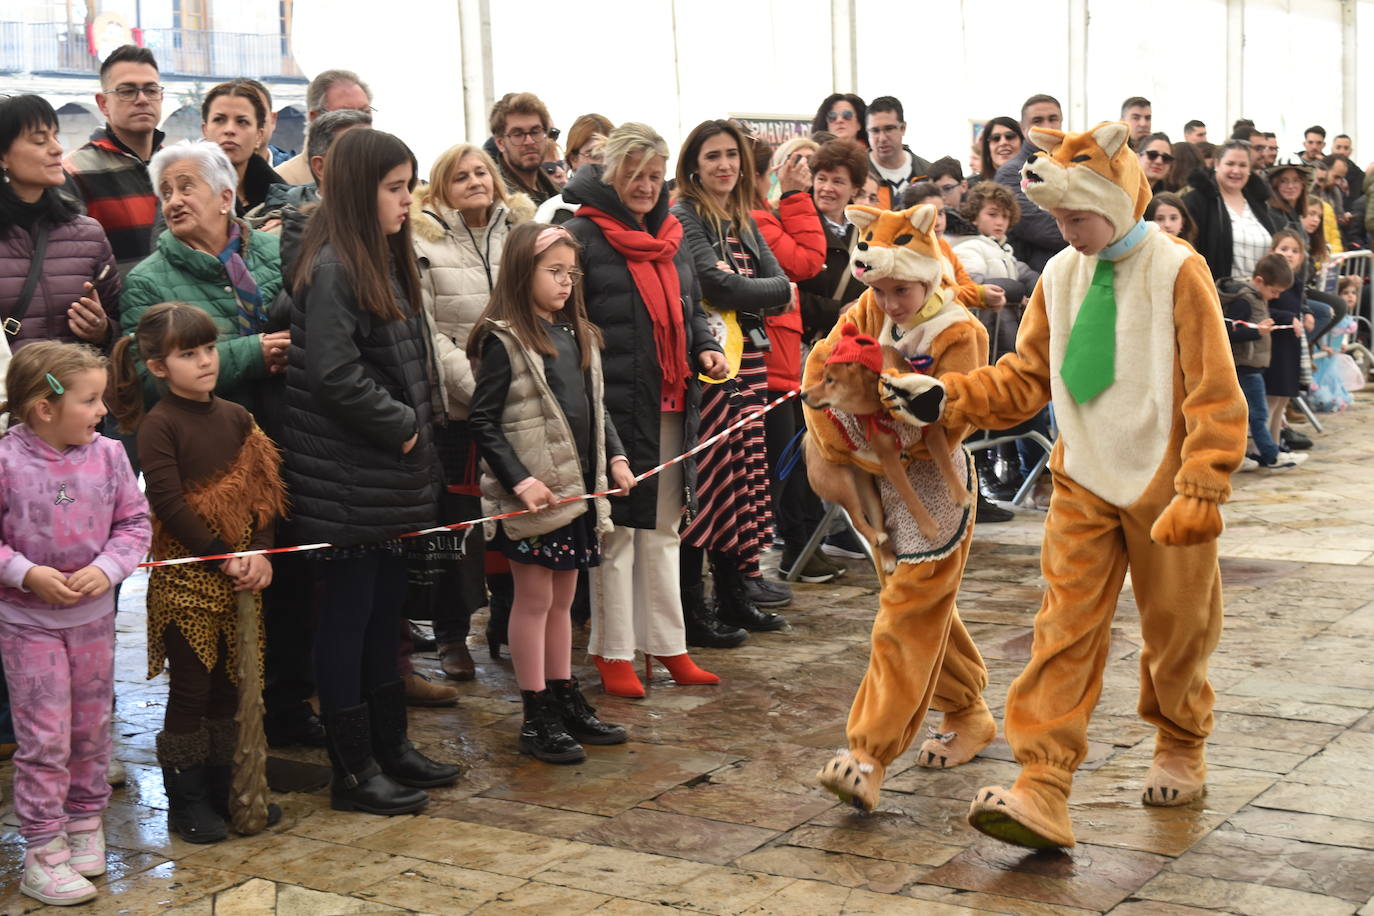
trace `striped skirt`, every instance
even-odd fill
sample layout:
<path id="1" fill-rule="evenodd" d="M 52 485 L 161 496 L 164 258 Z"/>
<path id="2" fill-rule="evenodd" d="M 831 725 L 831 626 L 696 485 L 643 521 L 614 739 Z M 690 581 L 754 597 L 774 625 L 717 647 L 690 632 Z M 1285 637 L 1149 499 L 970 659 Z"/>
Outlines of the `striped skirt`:
<path id="1" fill-rule="evenodd" d="M 697 455 L 697 513 L 682 534 L 682 541 L 689 546 L 727 553 L 737 558 L 743 567 L 754 566 L 766 543 L 767 527 L 771 522 L 768 471 L 765 443 L 764 418 L 760 415 Z M 705 440 L 747 416 L 757 413 L 767 402 L 767 372 L 762 353 L 746 346 L 737 378 L 721 384 L 705 386 L 701 414 L 700 438 Z"/>

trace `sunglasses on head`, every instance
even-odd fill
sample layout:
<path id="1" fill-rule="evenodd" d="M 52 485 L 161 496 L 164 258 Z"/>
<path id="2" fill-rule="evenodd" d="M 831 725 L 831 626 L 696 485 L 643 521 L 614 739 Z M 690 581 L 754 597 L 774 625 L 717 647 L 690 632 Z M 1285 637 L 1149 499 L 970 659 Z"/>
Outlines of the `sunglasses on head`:
<path id="1" fill-rule="evenodd" d="M 1144 155 L 1151 161 L 1162 159 L 1166 164 L 1175 162 L 1175 157 L 1171 154 L 1153 150 L 1145 150 Z"/>
<path id="2" fill-rule="evenodd" d="M 838 111 L 832 110 L 827 113 L 827 121 L 832 122 L 842 119 L 845 120 L 852 120 L 854 117 L 854 112 L 851 110 Z"/>

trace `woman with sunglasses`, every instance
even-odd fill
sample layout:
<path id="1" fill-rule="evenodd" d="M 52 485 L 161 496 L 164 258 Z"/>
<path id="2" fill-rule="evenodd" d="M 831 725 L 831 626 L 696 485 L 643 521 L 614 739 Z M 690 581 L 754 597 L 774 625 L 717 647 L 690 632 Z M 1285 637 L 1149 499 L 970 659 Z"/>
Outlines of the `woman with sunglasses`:
<path id="1" fill-rule="evenodd" d="M 868 148 L 868 139 L 866 129 L 866 102 L 855 94 L 835 93 L 826 98 L 821 104 L 812 123 L 812 133 L 827 132 L 839 139 L 855 140 Z"/>
<path id="2" fill-rule="evenodd" d="M 1178 190 L 1178 186 L 1171 184 L 1172 166 L 1175 160 L 1172 143 L 1166 133 L 1158 132 L 1148 136 L 1139 146 L 1139 158 L 1140 164 L 1153 193 Z"/>
<path id="3" fill-rule="evenodd" d="M 1025 140 L 1020 126 L 1016 120 L 1006 116 L 992 118 L 984 127 L 978 141 L 979 152 L 980 176 L 983 181 L 993 181 L 999 168 L 1019 153 Z"/>

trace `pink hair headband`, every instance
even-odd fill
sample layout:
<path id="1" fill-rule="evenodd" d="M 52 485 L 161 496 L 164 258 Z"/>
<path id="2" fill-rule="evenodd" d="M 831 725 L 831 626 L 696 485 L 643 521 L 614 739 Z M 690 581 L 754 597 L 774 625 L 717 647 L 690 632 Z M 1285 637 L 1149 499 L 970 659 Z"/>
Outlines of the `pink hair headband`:
<path id="1" fill-rule="evenodd" d="M 551 226 L 541 231 L 537 237 L 534 246 L 534 254 L 537 258 L 554 243 L 560 241 L 573 242 L 572 236 L 567 230 L 559 226 Z"/>

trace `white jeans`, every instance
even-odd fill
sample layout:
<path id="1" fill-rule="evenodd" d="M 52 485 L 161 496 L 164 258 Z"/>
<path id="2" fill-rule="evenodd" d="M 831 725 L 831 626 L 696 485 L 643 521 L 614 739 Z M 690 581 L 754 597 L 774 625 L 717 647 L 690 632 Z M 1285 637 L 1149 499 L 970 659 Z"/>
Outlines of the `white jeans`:
<path id="1" fill-rule="evenodd" d="M 636 649 L 648 654 L 669 657 L 687 652 L 679 580 L 679 526 L 682 510 L 683 475 L 680 463 L 657 474 L 656 528 L 643 529 L 618 526 L 601 541 L 601 564 L 590 571 L 591 625 L 588 654 L 616 660 L 633 660 Z M 660 425 L 660 461 L 665 461 L 682 453 L 683 414 L 663 414 Z"/>

